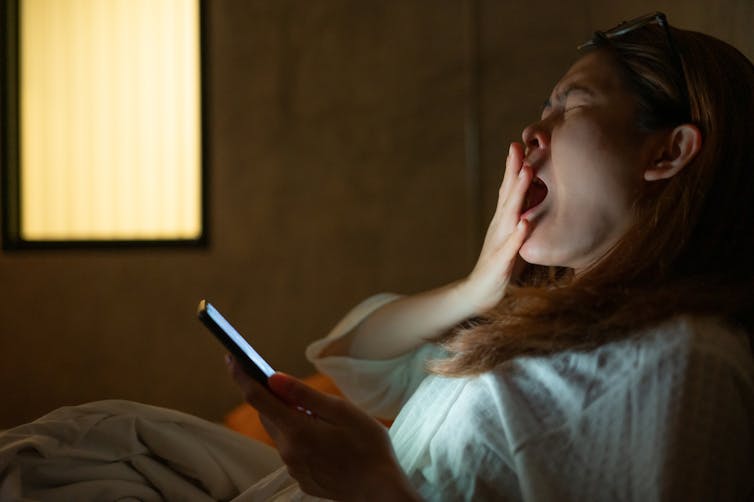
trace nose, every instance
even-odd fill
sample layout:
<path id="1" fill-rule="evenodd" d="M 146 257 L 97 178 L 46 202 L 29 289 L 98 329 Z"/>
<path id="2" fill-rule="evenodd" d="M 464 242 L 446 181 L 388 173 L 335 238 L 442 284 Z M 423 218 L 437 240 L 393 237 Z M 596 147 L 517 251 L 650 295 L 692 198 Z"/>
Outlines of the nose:
<path id="1" fill-rule="evenodd" d="M 525 148 L 525 158 L 534 150 L 549 148 L 550 140 L 550 133 L 544 126 L 543 122 L 539 121 L 529 125 L 522 132 L 522 138 Z"/>

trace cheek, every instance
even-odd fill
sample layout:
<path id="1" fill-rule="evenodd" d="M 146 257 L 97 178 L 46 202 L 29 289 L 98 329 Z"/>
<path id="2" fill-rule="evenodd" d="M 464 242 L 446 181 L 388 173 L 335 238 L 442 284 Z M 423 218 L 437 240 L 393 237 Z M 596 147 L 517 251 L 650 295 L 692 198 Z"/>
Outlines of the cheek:
<path id="1" fill-rule="evenodd" d="M 630 205 L 642 181 L 641 145 L 628 144 L 623 141 L 626 135 L 624 129 L 610 128 L 595 121 L 583 120 L 577 123 L 570 124 L 557 134 L 553 134 L 551 149 L 552 155 L 554 186 L 559 201 L 574 202 L 578 205 L 580 199 L 585 202 L 592 201 L 587 206 L 608 208 L 612 207 L 623 208 Z"/>
<path id="2" fill-rule="evenodd" d="M 619 110 L 607 110 L 603 108 L 591 108 L 587 107 L 568 116 L 552 130 L 551 144 L 554 156 L 559 149 L 563 155 L 575 155 L 583 159 L 616 157 L 626 160 L 637 157 L 643 141 L 637 136 L 632 114 L 620 112 Z"/>
<path id="3" fill-rule="evenodd" d="M 578 176 L 571 177 L 563 183 L 553 206 L 552 218 L 543 220 L 543 232 L 554 239 L 553 244 L 557 244 L 559 240 L 578 252 L 588 253 L 594 248 L 601 248 L 606 241 L 613 241 L 622 234 L 633 219 L 634 190 L 624 178 L 608 170 L 604 164 L 581 164 Z"/>
<path id="4" fill-rule="evenodd" d="M 619 239 L 633 219 L 633 203 L 635 191 L 634 161 L 624 150 L 608 143 L 598 129 L 583 128 L 579 130 L 571 130 L 557 138 L 553 137 L 552 150 L 552 202 L 543 218 L 536 222 L 529 238 L 522 248 L 520 254 L 527 262 L 548 265 L 580 267 L 597 259 Z"/>

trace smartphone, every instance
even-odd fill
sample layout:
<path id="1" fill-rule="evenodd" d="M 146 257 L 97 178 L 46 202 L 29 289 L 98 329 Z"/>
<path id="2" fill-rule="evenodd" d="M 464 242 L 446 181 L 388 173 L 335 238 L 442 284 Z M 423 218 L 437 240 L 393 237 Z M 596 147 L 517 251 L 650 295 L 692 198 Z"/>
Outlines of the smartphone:
<path id="1" fill-rule="evenodd" d="M 199 319 L 219 340 L 242 366 L 249 376 L 266 386 L 269 377 L 273 375 L 275 371 L 221 314 L 212 304 L 203 299 L 199 303 L 197 314 Z"/>

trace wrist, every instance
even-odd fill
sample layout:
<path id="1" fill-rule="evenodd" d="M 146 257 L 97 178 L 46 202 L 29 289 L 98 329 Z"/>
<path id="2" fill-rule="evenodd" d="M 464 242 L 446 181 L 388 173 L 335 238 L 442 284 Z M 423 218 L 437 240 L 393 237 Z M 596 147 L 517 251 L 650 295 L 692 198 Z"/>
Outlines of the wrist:
<path id="1" fill-rule="evenodd" d="M 479 287 L 478 282 L 473 280 L 471 275 L 457 282 L 454 292 L 457 304 L 463 309 L 463 318 L 466 319 L 482 315 L 492 308 L 499 302 L 499 298 L 493 298 Z"/>

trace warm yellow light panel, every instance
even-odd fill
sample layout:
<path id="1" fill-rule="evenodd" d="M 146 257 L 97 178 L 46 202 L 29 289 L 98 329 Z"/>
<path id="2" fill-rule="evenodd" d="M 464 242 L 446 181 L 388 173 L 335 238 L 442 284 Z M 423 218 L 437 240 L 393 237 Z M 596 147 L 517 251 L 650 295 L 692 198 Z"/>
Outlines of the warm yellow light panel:
<path id="1" fill-rule="evenodd" d="M 20 0 L 21 237 L 27 240 L 110 240 L 195 239 L 201 235 L 201 151 L 199 9 L 198 0 Z"/>

